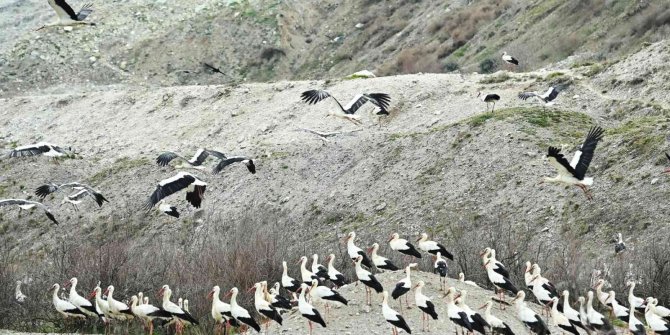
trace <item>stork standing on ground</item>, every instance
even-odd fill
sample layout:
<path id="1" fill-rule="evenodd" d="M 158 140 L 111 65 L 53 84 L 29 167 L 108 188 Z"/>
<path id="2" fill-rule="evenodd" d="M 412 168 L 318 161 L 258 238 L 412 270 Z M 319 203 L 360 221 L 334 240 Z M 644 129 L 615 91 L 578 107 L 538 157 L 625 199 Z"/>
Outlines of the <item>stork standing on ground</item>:
<path id="1" fill-rule="evenodd" d="M 487 104 L 487 113 L 489 110 L 489 105 L 492 104 L 491 112 L 493 113 L 494 111 L 496 102 L 500 101 L 501 97 L 498 94 L 492 93 L 483 94 L 482 92 L 478 92 L 478 93 L 477 97 Z"/>
<path id="2" fill-rule="evenodd" d="M 562 183 L 579 187 L 590 201 L 593 197 L 587 187 L 593 185 L 593 178 L 585 176 L 592 159 L 598 143 L 603 138 L 604 130 L 597 126 L 591 128 L 588 133 L 586 138 L 581 147 L 574 155 L 571 162 L 568 162 L 564 155 L 560 153 L 560 149 L 551 146 L 549 147 L 547 156 L 550 164 L 558 170 L 558 175 L 555 177 L 545 177 L 543 182 L 554 183 Z"/>
<path id="3" fill-rule="evenodd" d="M 176 325 L 175 329 L 177 333 L 181 333 L 186 323 L 198 325 L 198 321 L 194 318 L 189 313 L 185 311 L 179 306 L 171 301 L 170 300 L 172 292 L 168 285 L 163 285 L 159 291 L 157 295 L 162 296 L 162 304 L 161 306 L 163 310 L 171 314 L 172 318 Z"/>
<path id="4" fill-rule="evenodd" d="M 312 259 L 311 272 L 321 279 L 327 279 L 328 277 L 328 269 L 324 266 L 318 262 L 318 254 L 313 254 Z"/>
<path id="5" fill-rule="evenodd" d="M 430 298 L 423 294 L 422 290 L 425 285 L 424 281 L 420 281 L 414 286 L 415 292 L 415 302 L 417 306 L 422 312 L 422 331 L 429 331 L 429 321 L 431 317 L 434 321 L 438 319 L 438 315 L 436 311 L 435 312 L 435 307 Z"/>
<path id="6" fill-rule="evenodd" d="M 231 313 L 233 317 L 240 322 L 245 324 L 252 328 L 258 332 L 260 332 L 261 328 L 253 317 L 249 313 L 246 309 L 238 305 L 237 301 L 238 289 L 234 286 L 227 294 L 230 298 Z"/>
<path id="7" fill-rule="evenodd" d="M 640 320 L 636 317 L 634 312 L 629 314 L 628 330 L 634 335 L 646 335 L 646 329 L 645 327 Z"/>
<path id="8" fill-rule="evenodd" d="M 214 286 L 208 295 L 208 298 L 212 299 L 212 304 L 211 313 L 212 317 L 217 325 L 217 332 L 222 326 L 225 335 L 229 326 L 239 327 L 239 323 L 232 317 L 230 305 L 220 300 L 220 286 Z"/>
<path id="9" fill-rule="evenodd" d="M 484 265 L 487 261 L 491 260 L 492 264 L 493 264 L 492 268 L 498 273 L 507 278 L 510 277 L 509 273 L 505 266 L 499 261 L 498 261 L 496 257 L 496 253 L 495 249 L 487 247 L 479 254 L 482 258 L 482 265 Z"/>
<path id="10" fill-rule="evenodd" d="M 490 330 L 493 334 L 510 335 L 515 335 L 507 323 L 503 322 L 502 320 L 491 314 L 491 309 L 494 303 L 490 300 L 480 307 L 480 309 L 485 309 L 484 319 L 489 325 Z"/>
<path id="11" fill-rule="evenodd" d="M 579 296 L 578 298 L 579 308 L 579 315 L 580 321 L 583 326 L 583 327 L 589 335 L 595 332 L 596 332 L 596 330 L 593 326 L 589 324 L 587 309 L 586 304 L 586 300 L 583 296 Z"/>
<path id="12" fill-rule="evenodd" d="M 290 310 L 292 307 L 290 300 L 284 297 L 279 294 L 280 284 L 279 282 L 276 282 L 273 287 L 269 289 L 270 301 L 273 307 L 277 308 L 281 310 Z"/>
<path id="13" fill-rule="evenodd" d="M 286 261 L 282 261 L 283 271 L 281 281 L 282 287 L 291 292 L 297 292 L 297 291 L 300 287 L 300 282 L 289 276 L 288 277 L 287 269 L 287 265 Z"/>
<path id="14" fill-rule="evenodd" d="M 327 264 L 327 277 L 335 286 L 337 288 L 341 287 L 347 284 L 348 282 L 344 275 L 336 269 L 333 264 L 335 260 L 335 254 L 331 254 L 326 258 Z"/>
<path id="15" fill-rule="evenodd" d="M 628 296 L 628 300 L 630 303 L 630 308 L 636 310 L 640 312 L 645 312 L 646 310 L 645 300 L 642 298 L 638 297 L 634 295 L 634 291 L 636 284 L 634 281 L 628 281 L 626 286 L 629 288 Z"/>
<path id="16" fill-rule="evenodd" d="M 307 258 L 306 256 L 302 256 L 299 261 L 300 265 L 301 276 L 302 282 L 307 283 L 305 284 L 311 285 L 312 278 L 313 279 L 320 280 L 318 276 L 314 273 L 310 271 L 306 268 Z"/>
<path id="17" fill-rule="evenodd" d="M 374 242 L 372 246 L 368 251 L 371 255 L 372 262 L 377 269 L 381 270 L 396 271 L 400 269 L 391 262 L 388 258 L 378 255 L 379 244 Z"/>
<path id="18" fill-rule="evenodd" d="M 655 301 L 656 305 L 654 307 L 654 312 L 658 315 L 664 318 L 669 321 L 670 321 L 670 309 L 667 308 L 663 306 L 659 306 L 658 303 L 658 299 L 652 297 L 648 297 L 645 301 L 647 303 L 652 300 Z"/>
<path id="19" fill-rule="evenodd" d="M 519 61 L 514 57 L 510 55 L 505 51 L 504 51 L 501 57 L 503 61 L 511 66 L 517 66 L 519 65 Z"/>
<path id="20" fill-rule="evenodd" d="M 460 272 L 458 276 L 458 278 L 460 282 L 465 284 L 468 285 L 475 287 L 479 287 L 474 281 L 466 280 L 465 281 L 465 276 L 463 272 Z"/>
<path id="21" fill-rule="evenodd" d="M 659 316 L 656 312 L 656 307 L 657 303 L 654 298 L 653 300 L 647 302 L 645 310 L 645 319 L 650 328 L 654 331 L 655 334 L 662 335 L 666 335 L 670 334 L 670 321 L 666 320 Z"/>
<path id="22" fill-rule="evenodd" d="M 88 299 L 95 298 L 96 310 L 98 313 L 102 312 L 106 319 L 105 326 L 106 330 L 105 334 L 109 332 L 110 322 L 113 316 L 109 308 L 108 302 L 102 298 L 102 291 L 100 285 L 99 281 L 97 285 L 93 290 L 90 295 Z"/>
<path id="23" fill-rule="evenodd" d="M 75 195 L 70 196 L 66 196 L 66 200 L 71 197 L 75 200 L 80 202 L 81 198 L 87 196 L 91 196 L 95 201 L 101 208 L 104 202 L 109 202 L 103 195 L 88 185 L 82 183 L 74 182 L 69 183 L 59 184 L 51 183 L 39 186 L 36 190 L 35 193 L 40 199 L 44 200 L 46 196 L 63 189 L 68 188 L 78 191 Z"/>
<path id="24" fill-rule="evenodd" d="M 26 295 L 22 293 L 21 289 L 22 281 L 18 280 L 20 281 L 16 281 L 15 292 L 15 300 L 19 303 L 24 303 L 27 298 L 27 296 Z"/>
<path id="25" fill-rule="evenodd" d="M 362 268 L 363 256 L 358 256 L 355 262 L 355 272 L 358 280 L 366 286 L 366 304 L 371 306 L 371 289 L 374 289 L 376 293 L 381 293 L 383 290 L 381 283 L 376 279 L 372 273 Z"/>
<path id="26" fill-rule="evenodd" d="M 612 312 L 616 318 L 627 323 L 629 322 L 629 313 L 630 315 L 629 309 L 621 305 L 617 299 L 616 300 L 615 292 L 612 290 L 610 290 L 606 301 L 612 305 Z"/>
<path id="27" fill-rule="evenodd" d="M 186 199 L 194 208 L 200 208 L 207 185 L 208 184 L 198 178 L 198 177 L 187 172 L 179 172 L 173 177 L 160 181 L 155 190 L 146 202 L 145 207 L 147 210 L 152 208 L 162 200 L 167 197 L 182 190 L 186 189 Z"/>
<path id="28" fill-rule="evenodd" d="M 525 291 L 518 291 L 515 298 L 512 301 L 516 308 L 518 317 L 526 326 L 531 332 L 537 335 L 546 335 L 551 334 L 547 326 L 540 316 L 527 306 L 524 301 L 525 297 Z"/>
<path id="29" fill-rule="evenodd" d="M 159 155 L 156 160 L 156 163 L 160 166 L 164 167 L 170 164 L 174 160 L 178 160 L 182 162 L 174 167 L 177 169 L 190 168 L 201 170 L 205 170 L 203 164 L 209 156 L 214 157 L 219 160 L 224 160 L 227 158 L 226 155 L 220 152 L 203 148 L 199 148 L 196 152 L 192 158 L 188 159 L 173 152 L 164 152 Z"/>
<path id="30" fill-rule="evenodd" d="M 107 295 L 107 300 L 111 314 L 117 319 L 122 320 L 129 320 L 133 318 L 133 314 L 128 305 L 120 301 L 114 299 L 113 294 L 115 289 L 113 285 L 109 285 L 105 292 L 103 293 Z"/>
<path id="31" fill-rule="evenodd" d="M 431 254 L 436 255 L 439 253 L 450 260 L 454 260 L 453 254 L 448 251 L 443 245 L 437 242 L 428 239 L 428 235 L 426 233 L 422 233 L 420 237 L 417 240 L 419 249 L 420 249 Z"/>
<path id="32" fill-rule="evenodd" d="M 474 330 L 482 334 L 482 335 L 486 335 L 486 329 L 490 327 L 489 325 L 481 314 L 474 312 L 465 302 L 467 295 L 467 290 L 461 290 L 459 297 L 455 301 L 456 306 L 460 307 L 468 316 L 469 320 L 472 325 Z"/>
<path id="33" fill-rule="evenodd" d="M 493 267 L 494 266 L 493 259 L 489 259 L 484 266 L 487 272 L 487 275 L 491 283 L 496 287 L 496 292 L 500 295 L 501 303 L 500 307 L 503 311 L 505 308 L 502 302 L 505 300 L 505 291 L 509 292 L 513 294 L 518 294 L 519 290 L 513 285 L 509 278 L 503 276 L 500 272 L 496 271 Z M 524 296 L 522 299 L 526 297 L 524 292 Z"/>
<path id="34" fill-rule="evenodd" d="M 596 283 L 593 288 L 597 291 L 595 293 L 598 300 L 607 310 L 612 311 L 613 304 L 612 303 L 609 299 L 610 299 L 608 292 L 604 292 L 603 289 L 605 283 L 605 279 L 598 279 Z M 621 304 L 621 301 L 616 301 L 620 304 Z"/>
<path id="35" fill-rule="evenodd" d="M 422 257 L 420 253 L 414 246 L 414 245 L 409 242 L 405 239 L 401 239 L 398 233 L 392 233 L 388 241 L 390 246 L 392 250 L 397 251 L 405 255 L 420 258 Z"/>
<path id="36" fill-rule="evenodd" d="M 328 319 L 330 307 L 330 303 L 331 304 L 338 306 L 348 305 L 348 301 L 341 294 L 336 291 L 332 289 L 322 285 L 320 287 L 318 280 L 313 279 L 309 290 L 309 294 L 313 301 L 323 301 L 325 306 L 326 312 L 326 319 Z"/>
<path id="37" fill-rule="evenodd" d="M 614 247 L 615 255 L 619 255 L 621 253 L 626 250 L 626 246 L 621 233 L 617 233 L 617 237 L 614 241 Z"/>
<path id="38" fill-rule="evenodd" d="M 31 201 L 20 199 L 4 199 L 0 201 L 0 207 L 14 205 L 18 206 L 20 210 L 29 210 L 38 207 L 42 209 L 49 220 L 50 219 L 54 224 L 58 225 L 59 224 L 50 210 L 49 207 L 39 202 Z"/>
<path id="39" fill-rule="evenodd" d="M 300 289 L 300 294 L 298 298 L 298 309 L 302 316 L 308 320 L 309 334 L 311 335 L 313 329 L 312 322 L 319 324 L 323 327 L 327 327 L 325 322 L 318 311 L 310 304 L 306 301 L 305 296 L 306 292 L 308 289 L 308 285 L 302 282 Z"/>
<path id="40" fill-rule="evenodd" d="M 398 335 L 397 327 L 402 329 L 409 334 L 411 334 L 411 330 L 406 322 L 402 316 L 388 305 L 388 292 L 383 290 L 382 313 L 386 321 L 392 325 L 392 329 L 393 335 Z"/>
<path id="41" fill-rule="evenodd" d="M 664 174 L 670 174 L 670 167 L 668 167 L 661 173 Z M 666 151 L 665 155 L 668 161 L 670 161 L 670 153 L 669 155 Z"/>
<path id="42" fill-rule="evenodd" d="M 570 321 L 567 317 L 558 310 L 559 298 L 557 297 L 553 297 L 550 302 L 551 306 L 550 314 L 553 322 L 556 327 L 560 328 L 563 332 L 567 332 L 576 335 L 580 335 L 576 328 Z"/>
<path id="43" fill-rule="evenodd" d="M 276 322 L 280 325 L 282 325 L 282 318 L 277 309 L 271 306 L 270 302 L 269 302 L 264 299 L 262 287 L 261 283 L 255 283 L 248 291 L 254 291 L 254 305 L 258 313 L 269 319 L 265 324 L 265 333 L 267 333 L 269 322 L 270 319 Z"/>
<path id="44" fill-rule="evenodd" d="M 572 308 L 570 304 L 569 297 L 569 291 L 565 289 L 562 293 L 563 300 L 562 309 L 559 308 L 559 311 L 565 315 L 573 326 L 582 328 L 582 329 L 586 330 L 585 326 L 583 325 L 581 321 L 579 312 Z"/>
<path id="45" fill-rule="evenodd" d="M 612 326 L 607 318 L 593 308 L 593 299 L 594 295 L 593 291 L 588 291 L 587 295 L 586 310 L 586 314 L 589 326 L 594 329 L 600 334 L 607 335 L 615 335 L 616 333 Z"/>
<path id="46" fill-rule="evenodd" d="M 541 270 L 538 264 L 533 264 L 531 272 L 533 276 L 531 283 L 533 287 L 532 293 L 536 298 L 540 304 L 544 306 L 544 310 L 548 316 L 550 308 L 549 303 L 552 302 L 553 298 L 559 298 L 559 294 L 557 290 L 553 284 L 546 278 L 541 275 Z M 557 301 L 556 304 L 563 305 Z M 562 306 L 558 306 L 558 307 L 562 309 Z"/>
<path id="47" fill-rule="evenodd" d="M 543 103 L 543 107 L 553 106 L 558 95 L 562 88 L 556 87 L 550 87 L 546 92 L 540 93 L 535 91 L 523 92 L 518 95 L 518 98 L 525 101 L 530 98 L 534 97 Z"/>
<path id="48" fill-rule="evenodd" d="M 131 298 L 131 303 L 130 308 L 133 314 L 142 320 L 145 325 L 145 329 L 147 329 L 149 335 L 153 334 L 153 320 L 157 318 L 167 320 L 171 319 L 172 315 L 168 312 L 152 305 L 148 304 L 138 304 L 139 299 L 135 294 Z"/>
<path id="49" fill-rule="evenodd" d="M 74 305 L 68 301 L 60 299 L 58 296 L 58 293 L 60 289 L 60 284 L 55 284 L 51 287 L 52 295 L 52 301 L 56 311 L 60 313 L 65 318 L 86 318 L 86 314 Z"/>
<path id="50" fill-rule="evenodd" d="M 356 95 L 344 108 L 337 99 L 332 96 L 329 92 L 322 90 L 309 90 L 301 93 L 301 99 L 308 104 L 315 104 L 327 98 L 332 98 L 337 104 L 339 108 L 339 111 L 329 111 L 328 116 L 333 116 L 347 120 L 359 125 L 361 124 L 360 117 L 354 113 L 363 106 L 368 101 L 378 109 L 376 115 L 387 115 L 389 114 L 388 110 L 391 99 L 389 95 L 384 93 L 365 93 Z"/>
<path id="51" fill-rule="evenodd" d="M 532 273 L 532 265 L 530 261 L 526 261 L 526 267 L 524 275 L 524 280 L 527 288 L 532 292 L 533 288 L 533 279 L 534 277 Z"/>
<path id="52" fill-rule="evenodd" d="M 9 153 L 9 157 L 29 157 L 34 156 L 41 155 L 55 159 L 66 156 L 68 151 L 70 151 L 70 149 L 67 150 L 59 146 L 44 142 L 40 142 L 35 144 L 20 146 L 14 149 Z"/>
<path id="53" fill-rule="evenodd" d="M 65 287 L 70 286 L 69 292 L 68 301 L 78 308 L 85 314 L 92 317 L 103 317 L 103 315 L 99 315 L 94 305 L 88 300 L 77 293 L 76 288 L 78 281 L 76 277 L 73 277 L 64 285 Z"/>
<path id="54" fill-rule="evenodd" d="M 65 0 L 48 0 L 49 4 L 58 16 L 58 21 L 46 24 L 36 30 L 39 30 L 50 27 L 59 26 L 89 25 L 94 26 L 96 23 L 84 21 L 93 11 L 91 3 L 88 3 L 83 5 L 79 12 L 75 13 L 73 9 L 69 6 Z"/>
<path id="55" fill-rule="evenodd" d="M 459 307 L 455 304 L 456 294 L 456 289 L 453 287 L 449 287 L 445 296 L 446 302 L 446 307 L 447 313 L 449 320 L 455 325 L 467 329 L 469 333 L 474 333 L 473 325 L 469 322 L 470 319 L 464 310 Z M 458 334 L 458 327 L 455 332 Z"/>
<path id="56" fill-rule="evenodd" d="M 354 261 L 360 256 L 362 257 L 362 264 L 368 268 L 372 269 L 372 264 L 366 253 L 360 248 L 355 245 L 354 243 L 356 236 L 355 232 L 352 231 L 346 235 L 344 240 L 347 246 L 347 252 L 350 258 Z"/>
<path id="57" fill-rule="evenodd" d="M 394 300 L 396 300 L 405 294 L 407 308 L 409 308 L 409 304 L 408 299 L 406 293 L 409 292 L 412 287 L 411 278 L 411 268 L 415 267 L 419 264 L 415 263 L 410 263 L 405 269 L 406 277 L 402 278 L 395 286 L 391 294 Z M 402 298 L 399 302 L 401 310 L 402 308 Z"/>
<path id="58" fill-rule="evenodd" d="M 441 252 L 437 252 L 437 253 L 434 257 L 433 268 L 433 272 L 439 274 L 440 278 L 440 291 L 445 290 L 447 284 L 446 279 L 448 272 L 448 265 L 445 259 L 441 257 Z"/>

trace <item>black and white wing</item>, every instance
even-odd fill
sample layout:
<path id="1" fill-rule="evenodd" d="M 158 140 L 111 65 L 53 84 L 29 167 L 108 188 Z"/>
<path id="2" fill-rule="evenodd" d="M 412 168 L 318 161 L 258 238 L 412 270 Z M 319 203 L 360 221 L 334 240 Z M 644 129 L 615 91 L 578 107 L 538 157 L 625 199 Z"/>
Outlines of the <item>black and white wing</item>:
<path id="1" fill-rule="evenodd" d="M 220 161 L 214 168 L 212 172 L 213 174 L 217 174 L 221 171 L 227 166 L 234 163 L 239 162 L 244 163 L 252 174 L 255 174 L 256 171 L 254 162 L 251 158 L 242 156 L 236 157 L 231 157 Z"/>
<path id="2" fill-rule="evenodd" d="M 22 206 L 30 205 L 34 206 L 39 207 L 44 210 L 45 214 L 53 223 L 57 225 L 59 224 L 50 210 L 47 206 L 39 202 L 30 201 L 21 199 L 5 199 L 0 201 L 0 207 L 13 205 Z"/>
<path id="3" fill-rule="evenodd" d="M 189 162 L 194 166 L 199 166 L 203 164 L 209 155 L 208 151 L 204 149 L 198 149 L 192 158 Z"/>
<path id="4" fill-rule="evenodd" d="M 329 97 L 332 97 L 327 91 L 323 90 L 310 90 L 303 92 L 301 95 L 301 100 L 309 104 L 315 104 Z M 333 98 L 333 99 L 337 101 L 337 100 Z"/>
<path id="5" fill-rule="evenodd" d="M 204 62 L 202 62 L 202 65 L 207 69 L 215 73 L 225 74 L 220 70 L 220 69 L 214 66 Z"/>
<path id="6" fill-rule="evenodd" d="M 580 150 L 581 152 L 579 160 L 576 165 L 574 169 L 574 175 L 577 179 L 582 180 L 586 174 L 588 168 L 593 157 L 593 155 L 598 143 L 603 138 L 604 131 L 600 126 L 596 126 L 591 128 Z"/>
<path id="7" fill-rule="evenodd" d="M 37 144 L 33 145 L 30 145 L 18 147 L 14 149 L 9 153 L 9 157 L 27 157 L 32 156 L 41 155 L 51 150 L 50 146 L 43 144 Z"/>
<path id="8" fill-rule="evenodd" d="M 85 3 L 77 14 L 75 20 L 78 21 L 82 21 L 87 17 L 93 12 L 92 5 L 91 3 Z"/>
<path id="9" fill-rule="evenodd" d="M 354 114 L 362 106 L 369 101 L 377 107 L 379 108 L 378 115 L 389 115 L 388 110 L 390 102 L 390 95 L 383 93 L 372 93 L 368 94 L 360 94 L 355 96 L 344 108 L 346 114 Z"/>
<path id="10" fill-rule="evenodd" d="M 156 162 L 159 166 L 166 166 L 173 160 L 178 158 L 184 161 L 188 161 L 188 160 L 181 156 L 173 152 L 164 152 L 157 157 Z"/>
<path id="11" fill-rule="evenodd" d="M 557 169 L 559 174 L 567 176 L 571 175 L 572 176 L 576 176 L 575 170 L 564 156 L 557 147 L 549 147 L 547 157 L 549 157 L 549 163 Z"/>
<path id="12" fill-rule="evenodd" d="M 43 199 L 50 194 L 51 194 L 59 190 L 60 186 L 52 183 L 48 184 L 42 185 L 36 189 L 35 193 L 39 198 Z"/>
<path id="13" fill-rule="evenodd" d="M 49 5 L 53 8 L 57 15 L 61 19 L 68 19 L 76 20 L 77 16 L 73 9 L 69 5 L 65 0 L 48 0 Z"/>
<path id="14" fill-rule="evenodd" d="M 220 160 L 223 160 L 227 158 L 226 155 L 218 151 L 213 150 L 209 150 L 207 149 L 205 150 L 209 153 L 208 154 Z"/>
<path id="15" fill-rule="evenodd" d="M 150 209 L 163 199 L 190 186 L 192 184 L 196 182 L 197 178 L 189 173 L 185 172 L 180 172 L 173 177 L 160 181 L 156 189 L 146 202 L 145 207 L 146 209 Z"/>
<path id="16" fill-rule="evenodd" d="M 534 97 L 538 97 L 538 96 L 537 92 L 523 92 L 518 95 L 518 98 L 522 100 L 526 100 L 529 98 Z"/>
<path id="17" fill-rule="evenodd" d="M 58 185 L 51 183 L 40 186 L 36 189 L 35 194 L 43 200 L 46 196 L 59 190 L 67 187 L 85 190 L 86 191 L 86 195 L 90 195 L 96 202 L 101 208 L 104 202 L 109 202 L 103 195 L 88 185 L 76 182 L 72 182 Z"/>
<path id="18" fill-rule="evenodd" d="M 553 101 L 557 97 L 559 93 L 559 89 L 555 87 L 550 87 L 541 97 L 545 102 L 549 102 Z"/>

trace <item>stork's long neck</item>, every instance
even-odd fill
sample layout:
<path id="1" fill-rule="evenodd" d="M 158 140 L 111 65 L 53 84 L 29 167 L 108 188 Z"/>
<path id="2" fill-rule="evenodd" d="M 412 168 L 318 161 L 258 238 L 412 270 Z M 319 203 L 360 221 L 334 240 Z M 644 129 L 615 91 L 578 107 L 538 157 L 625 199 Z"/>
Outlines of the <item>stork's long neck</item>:
<path id="1" fill-rule="evenodd" d="M 589 295 L 587 299 L 586 308 L 588 312 L 591 312 L 593 309 L 592 303 L 593 297 L 593 295 Z"/>
<path id="2" fill-rule="evenodd" d="M 407 281 L 410 281 L 410 273 L 411 269 L 408 265 L 408 268 L 407 266 L 405 270 L 406 274 L 406 277 Z"/>
<path id="3" fill-rule="evenodd" d="M 354 238 L 349 238 L 347 241 L 347 248 L 350 250 L 358 251 L 358 247 L 355 246 L 354 242 Z"/>
<path id="4" fill-rule="evenodd" d="M 217 289 L 216 291 L 214 291 L 212 298 L 215 303 L 217 304 L 221 302 L 220 297 L 220 293 Z"/>
<path id="5" fill-rule="evenodd" d="M 21 292 L 20 288 L 21 284 L 20 280 L 19 282 L 17 282 L 15 289 L 15 293 L 19 293 Z"/>
<path id="6" fill-rule="evenodd" d="M 328 265 L 328 269 L 329 271 L 333 271 L 335 270 L 334 268 L 333 261 L 334 263 L 334 258 L 332 257 L 331 256 L 328 260 L 327 267 Z"/>
<path id="7" fill-rule="evenodd" d="M 416 294 L 414 295 L 422 295 L 422 287 L 420 286 L 419 285 L 416 289 Z"/>
<path id="8" fill-rule="evenodd" d="M 373 259 L 374 258 L 379 257 L 378 253 L 377 252 L 379 247 L 378 246 L 374 246 L 372 249 L 371 255 Z"/>
<path id="9" fill-rule="evenodd" d="M 235 291 L 233 291 L 231 295 L 230 303 L 231 307 L 236 306 L 237 306 L 237 303 L 236 298 L 238 293 Z"/>
<path id="10" fill-rule="evenodd" d="M 283 264 L 283 271 L 282 276 L 284 277 L 288 277 L 287 270 L 287 266 L 285 262 Z"/>
<path id="11" fill-rule="evenodd" d="M 53 290 L 52 296 L 52 300 L 55 302 L 59 301 L 61 299 L 58 296 L 58 291 L 59 287 L 55 287 Z"/>
<path id="12" fill-rule="evenodd" d="M 306 274 L 308 271 L 306 267 L 307 260 L 305 257 L 301 262 L 301 273 Z"/>

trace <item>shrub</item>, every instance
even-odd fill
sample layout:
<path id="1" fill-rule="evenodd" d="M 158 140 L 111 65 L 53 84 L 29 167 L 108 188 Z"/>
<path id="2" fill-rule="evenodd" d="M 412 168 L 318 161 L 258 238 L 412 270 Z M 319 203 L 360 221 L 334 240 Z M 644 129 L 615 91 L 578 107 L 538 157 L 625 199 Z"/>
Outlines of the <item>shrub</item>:
<path id="1" fill-rule="evenodd" d="M 488 58 L 488 59 L 483 60 L 479 65 L 480 72 L 483 73 L 487 74 L 488 73 L 492 73 L 496 68 L 496 62 L 492 59 Z"/>

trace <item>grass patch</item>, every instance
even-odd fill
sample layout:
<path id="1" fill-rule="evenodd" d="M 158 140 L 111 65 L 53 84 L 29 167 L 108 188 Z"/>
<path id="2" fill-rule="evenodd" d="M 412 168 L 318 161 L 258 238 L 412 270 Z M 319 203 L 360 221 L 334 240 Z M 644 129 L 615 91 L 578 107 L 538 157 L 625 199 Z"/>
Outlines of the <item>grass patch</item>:
<path id="1" fill-rule="evenodd" d="M 565 74 L 561 72 L 552 72 L 546 76 L 545 80 L 551 80 L 560 77 L 564 76 Z"/>
<path id="2" fill-rule="evenodd" d="M 641 154 L 646 155 L 658 152 L 665 143 L 665 134 L 670 124 L 670 117 L 666 116 L 647 116 L 630 120 L 615 128 L 608 129 L 606 134 L 610 136 L 620 136 L 626 145 L 626 150 L 633 149 L 637 155 Z"/>
<path id="3" fill-rule="evenodd" d="M 594 65 L 590 65 L 588 69 L 584 73 L 584 75 L 588 77 L 592 77 L 602 72 L 605 68 L 602 64 L 592 64 Z"/>
<path id="4" fill-rule="evenodd" d="M 494 76 L 489 76 L 479 81 L 480 84 L 491 84 L 505 82 L 512 78 L 505 72 L 502 73 Z"/>
<path id="5" fill-rule="evenodd" d="M 88 178 L 88 181 L 92 184 L 97 184 L 109 177 L 111 177 L 121 172 L 145 165 L 150 165 L 151 163 L 148 159 L 144 158 L 134 159 L 127 157 L 122 157 L 115 162 L 109 167 L 103 170 Z"/>
<path id="6" fill-rule="evenodd" d="M 488 120 L 494 117 L 494 113 L 490 113 L 486 113 L 477 115 L 467 120 L 467 124 L 472 127 L 477 127 L 483 125 Z"/>

